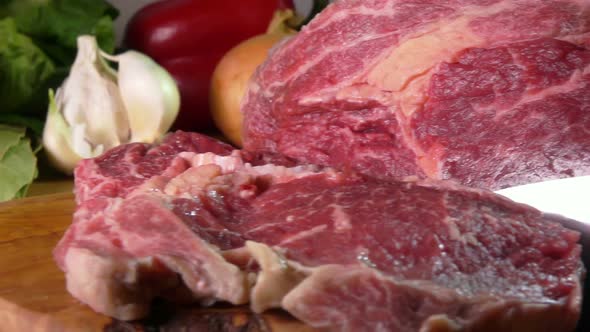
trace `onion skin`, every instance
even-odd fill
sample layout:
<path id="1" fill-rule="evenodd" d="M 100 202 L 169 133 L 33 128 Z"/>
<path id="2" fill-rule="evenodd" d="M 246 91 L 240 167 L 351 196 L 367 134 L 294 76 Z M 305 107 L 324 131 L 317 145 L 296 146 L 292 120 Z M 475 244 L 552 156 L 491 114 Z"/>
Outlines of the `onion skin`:
<path id="1" fill-rule="evenodd" d="M 239 147 L 242 147 L 242 140 L 241 129 L 243 117 L 240 111 L 241 101 L 245 94 L 249 80 L 258 66 L 264 62 L 267 57 L 269 50 L 280 41 L 288 35 L 280 33 L 271 33 L 255 36 L 241 43 L 229 51 L 221 60 L 218 64 L 213 74 L 211 85 L 210 104 L 213 119 L 217 127 L 230 142 Z"/>
<path id="2" fill-rule="evenodd" d="M 282 40 L 297 33 L 293 26 L 302 19 L 295 15 L 291 9 L 277 10 L 267 29 L 266 33 L 252 37 L 242 42 L 227 52 L 217 65 L 212 75 L 209 99 L 212 118 L 216 126 L 229 141 L 238 147 L 242 147 L 242 133 L 241 135 L 243 117 L 240 109 L 242 100 L 246 93 L 249 80 L 259 65 L 265 61 L 271 49 Z"/>

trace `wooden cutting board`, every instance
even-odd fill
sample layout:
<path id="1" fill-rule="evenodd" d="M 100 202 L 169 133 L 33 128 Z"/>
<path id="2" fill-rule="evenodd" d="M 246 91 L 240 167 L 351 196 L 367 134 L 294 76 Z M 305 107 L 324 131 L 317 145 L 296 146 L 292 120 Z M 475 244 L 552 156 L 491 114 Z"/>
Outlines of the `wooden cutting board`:
<path id="1" fill-rule="evenodd" d="M 96 313 L 69 295 L 65 288 L 64 274 L 56 266 L 52 257 L 52 250 L 70 224 L 75 205 L 73 195 L 69 193 L 33 197 L 0 204 L 0 332 L 11 331 L 61 331 L 195 331 L 228 332 L 233 331 L 264 332 L 308 332 L 313 330 L 297 321 L 283 312 L 272 312 L 261 315 L 252 314 L 246 307 L 177 308 L 165 303 L 155 303 L 152 315 L 142 322 L 121 322 Z"/>

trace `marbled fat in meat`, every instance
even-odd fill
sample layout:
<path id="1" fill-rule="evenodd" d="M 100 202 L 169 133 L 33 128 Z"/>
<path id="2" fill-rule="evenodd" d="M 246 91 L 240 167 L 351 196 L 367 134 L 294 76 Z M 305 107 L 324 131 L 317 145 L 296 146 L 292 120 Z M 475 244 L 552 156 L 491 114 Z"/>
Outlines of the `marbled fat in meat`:
<path id="1" fill-rule="evenodd" d="M 590 174 L 590 98 L 590 1 L 489 0 L 466 1 L 462 0 L 427 1 L 383 0 L 368 1 L 341 0 L 328 7 L 297 35 L 274 49 L 265 63 L 260 66 L 249 85 L 249 91 L 242 105 L 244 116 L 244 146 L 246 150 L 283 155 L 295 161 L 358 171 L 373 177 L 388 179 L 409 176 L 436 179 L 452 179 L 469 186 L 496 189 L 546 180 Z"/>

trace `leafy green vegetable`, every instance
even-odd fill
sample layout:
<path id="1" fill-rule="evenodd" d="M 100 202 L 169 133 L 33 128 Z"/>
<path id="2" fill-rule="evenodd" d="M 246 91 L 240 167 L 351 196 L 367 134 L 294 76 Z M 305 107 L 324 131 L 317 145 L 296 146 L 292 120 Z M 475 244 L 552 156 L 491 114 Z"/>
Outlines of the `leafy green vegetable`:
<path id="1" fill-rule="evenodd" d="M 5 15 L 14 17 L 19 31 L 23 32 L 32 38 L 58 66 L 69 66 L 73 62 L 76 52 L 76 38 L 83 34 L 90 34 L 95 36 L 101 48 L 109 53 L 113 51 L 115 42 L 114 37 L 113 20 L 118 14 L 117 10 L 107 2 L 94 0 L 47 0 L 43 1 L 35 0 L 3 0 L 0 4 L 0 13 Z"/>
<path id="2" fill-rule="evenodd" d="M 44 122 L 40 119 L 34 117 L 30 117 L 30 116 L 11 113 L 6 114 L 0 113 L 0 124 L 5 124 L 13 126 L 29 128 L 36 137 L 41 137 L 43 132 Z"/>
<path id="3" fill-rule="evenodd" d="M 55 71 L 55 67 L 49 58 L 34 44 L 30 38 L 25 35 L 18 32 L 16 28 L 15 21 L 11 18 L 0 19 L 0 113 L 5 113 L 12 112 L 16 110 L 28 101 L 43 84 Z"/>
<path id="4" fill-rule="evenodd" d="M 118 14 L 117 10 L 105 1 L 99 0 L 0 0 L 0 113 L 26 113 L 44 120 L 46 114 L 48 89 L 58 87 L 66 76 L 77 52 L 76 40 L 79 35 L 86 34 L 95 35 L 101 48 L 109 53 L 113 51 L 115 44 L 113 20 Z"/>
<path id="5" fill-rule="evenodd" d="M 34 152 L 31 147 L 30 140 L 26 137 L 25 128 L 19 128 L 0 125 L 0 201 L 4 201 L 24 196 L 33 180 L 37 177 L 37 160 Z"/>
<path id="6" fill-rule="evenodd" d="M 37 175 L 37 160 L 35 156 L 47 115 L 48 102 L 47 91 L 59 87 L 68 74 L 77 52 L 77 36 L 85 34 L 94 35 L 102 49 L 110 53 L 114 51 L 115 41 L 113 21 L 118 14 L 117 10 L 105 0 L 0 0 L 0 201 L 23 196 L 26 192 L 29 185 Z"/>

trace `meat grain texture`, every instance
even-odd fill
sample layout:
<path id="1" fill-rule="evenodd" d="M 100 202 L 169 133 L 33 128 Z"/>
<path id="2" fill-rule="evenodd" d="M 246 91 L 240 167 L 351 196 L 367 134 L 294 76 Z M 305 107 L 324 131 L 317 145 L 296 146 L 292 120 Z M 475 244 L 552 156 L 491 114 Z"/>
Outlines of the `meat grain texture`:
<path id="1" fill-rule="evenodd" d="M 495 189 L 544 180 L 590 174 L 590 1 L 490 0 L 405 1 L 401 0 L 341 0 L 328 7 L 296 36 L 276 49 L 256 73 L 242 107 L 245 118 L 244 147 L 249 150 L 278 153 L 299 162 L 356 170 L 378 178 L 398 178 L 411 175 L 434 179 L 454 179 L 468 186 Z"/>
<path id="2" fill-rule="evenodd" d="M 73 222 L 53 253 L 59 266 L 65 273 L 69 292 L 96 311 L 127 321 L 147 316 L 152 299 L 159 297 L 178 302 L 249 304 L 256 313 L 280 307 L 311 326 L 330 331 L 400 331 L 573 331 L 580 313 L 583 266 L 580 260 L 579 233 L 566 229 L 538 211 L 489 192 L 440 181 L 381 181 L 314 166 L 284 166 L 265 163 L 199 134 L 173 133 L 159 147 L 133 143 L 110 151 L 101 157 L 83 161 L 76 170 L 76 194 L 78 205 Z"/>

